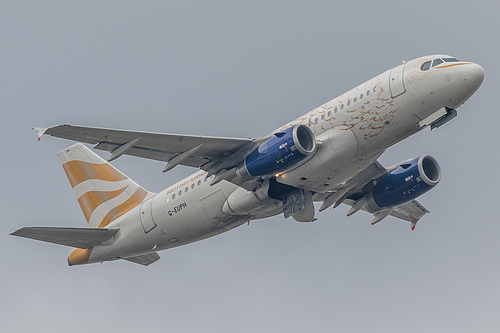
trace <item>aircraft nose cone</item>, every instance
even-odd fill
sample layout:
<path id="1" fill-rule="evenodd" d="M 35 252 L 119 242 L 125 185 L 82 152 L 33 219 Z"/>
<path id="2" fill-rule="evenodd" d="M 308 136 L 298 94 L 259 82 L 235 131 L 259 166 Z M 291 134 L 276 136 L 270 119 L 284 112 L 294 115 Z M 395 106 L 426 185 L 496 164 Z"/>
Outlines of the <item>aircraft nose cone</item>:
<path id="1" fill-rule="evenodd" d="M 480 65 L 473 63 L 461 66 L 460 71 L 465 85 L 472 90 L 475 91 L 479 88 L 482 83 L 484 79 L 484 74 L 485 74 L 484 70 Z"/>

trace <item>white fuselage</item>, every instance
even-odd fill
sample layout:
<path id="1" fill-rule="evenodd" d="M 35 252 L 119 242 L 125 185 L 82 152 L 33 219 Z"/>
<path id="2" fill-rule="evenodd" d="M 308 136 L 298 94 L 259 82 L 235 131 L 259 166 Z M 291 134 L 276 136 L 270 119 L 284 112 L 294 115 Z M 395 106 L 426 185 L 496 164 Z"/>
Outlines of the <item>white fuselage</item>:
<path id="1" fill-rule="evenodd" d="M 299 124 L 307 125 L 313 132 L 318 142 L 318 150 L 307 162 L 292 170 L 276 175 L 277 180 L 281 183 L 320 193 L 329 191 L 351 178 L 377 159 L 385 149 L 422 129 L 418 124 L 444 106 L 455 110 L 468 99 L 479 86 L 475 84 L 475 74 L 481 66 L 471 63 L 445 63 L 422 72 L 420 67 L 424 62 L 441 56 L 430 56 L 413 60 L 387 71 L 281 127 L 277 131 Z M 256 195 L 225 180 L 211 186 L 204 171 L 199 171 L 150 198 L 140 205 L 109 224 L 107 228 L 119 228 L 118 233 L 106 243 L 94 247 L 89 262 L 109 260 L 170 248 L 189 243 L 224 232 L 249 221 L 282 213 L 281 201 L 251 197 L 256 202 L 240 214 L 228 214 L 223 211 L 224 204 L 231 194 L 238 193 L 237 198 Z"/>

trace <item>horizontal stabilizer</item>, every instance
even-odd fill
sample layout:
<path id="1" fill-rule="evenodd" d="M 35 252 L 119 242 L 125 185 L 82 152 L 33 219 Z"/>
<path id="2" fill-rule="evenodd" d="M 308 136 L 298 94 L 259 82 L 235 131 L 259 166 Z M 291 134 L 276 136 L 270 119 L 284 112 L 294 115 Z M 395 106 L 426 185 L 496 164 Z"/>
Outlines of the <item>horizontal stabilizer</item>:
<path id="1" fill-rule="evenodd" d="M 153 253 L 149 253 L 141 255 L 131 257 L 123 258 L 122 259 L 135 263 L 142 265 L 147 266 L 155 262 L 161 258 L 157 252 L 151 252 Z"/>
<path id="2" fill-rule="evenodd" d="M 120 229 L 90 228 L 76 228 L 54 227 L 24 227 L 10 234 L 11 235 L 33 239 L 77 248 L 86 249 L 104 242 L 112 237 Z"/>

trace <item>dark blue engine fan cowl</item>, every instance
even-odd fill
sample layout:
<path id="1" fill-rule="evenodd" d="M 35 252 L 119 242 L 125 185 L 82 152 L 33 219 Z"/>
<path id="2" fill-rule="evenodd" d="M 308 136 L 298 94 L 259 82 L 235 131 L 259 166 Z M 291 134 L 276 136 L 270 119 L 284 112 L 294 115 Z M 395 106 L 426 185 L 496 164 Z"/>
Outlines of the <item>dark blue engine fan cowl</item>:
<path id="1" fill-rule="evenodd" d="M 439 165 L 435 159 L 430 156 L 422 156 L 407 161 L 400 164 L 399 168 L 393 171 L 380 181 L 364 198 L 366 208 L 372 213 L 406 203 L 420 196 L 428 191 L 438 184 L 441 178 L 441 170 Z"/>
<path id="2" fill-rule="evenodd" d="M 236 170 L 241 178 L 246 180 L 267 175 L 272 175 L 286 170 L 298 164 L 315 151 L 316 147 L 316 143 L 314 135 L 310 129 L 304 125 L 300 125 L 287 128 L 281 132 L 275 134 L 269 139 L 249 154 Z"/>

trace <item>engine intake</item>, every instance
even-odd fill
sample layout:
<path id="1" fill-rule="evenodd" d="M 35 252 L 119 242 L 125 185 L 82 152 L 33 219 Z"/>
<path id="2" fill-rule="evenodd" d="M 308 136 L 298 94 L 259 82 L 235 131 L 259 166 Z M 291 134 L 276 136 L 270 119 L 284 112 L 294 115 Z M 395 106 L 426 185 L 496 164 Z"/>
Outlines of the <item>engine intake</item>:
<path id="1" fill-rule="evenodd" d="M 248 181 L 252 179 L 285 171 L 304 162 L 316 149 L 316 141 L 313 133 L 307 126 L 303 125 L 290 127 L 283 131 L 275 134 L 269 139 L 249 154 L 244 161 L 239 164 L 236 171 L 238 176 L 244 181 Z"/>
<path id="2" fill-rule="evenodd" d="M 364 198 L 364 204 L 367 210 L 373 213 L 403 204 L 412 200 L 420 196 L 428 191 L 438 184 L 441 178 L 441 170 L 437 161 L 431 156 L 426 155 L 406 161 L 400 164 L 399 168 L 390 173 L 377 184 L 373 188 Z"/>

